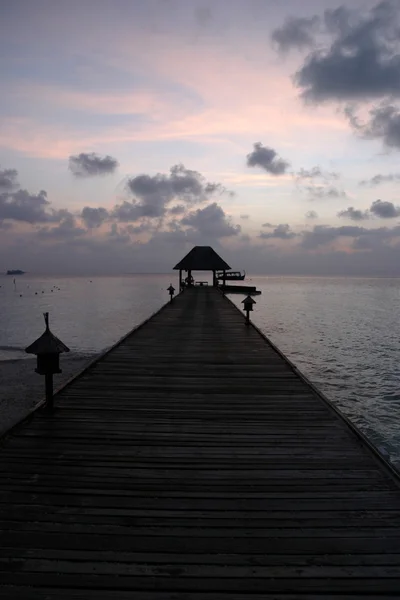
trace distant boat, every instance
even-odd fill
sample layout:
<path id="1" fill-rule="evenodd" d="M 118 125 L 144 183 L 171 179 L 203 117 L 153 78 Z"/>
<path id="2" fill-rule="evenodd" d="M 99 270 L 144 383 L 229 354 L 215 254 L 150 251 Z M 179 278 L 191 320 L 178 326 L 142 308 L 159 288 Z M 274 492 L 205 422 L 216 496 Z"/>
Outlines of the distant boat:
<path id="1" fill-rule="evenodd" d="M 24 271 L 17 269 L 15 270 L 7 270 L 7 275 L 21 275 L 25 273 Z"/>
<path id="2" fill-rule="evenodd" d="M 245 278 L 245 270 L 242 274 L 240 271 L 226 271 L 225 274 L 225 280 L 228 281 L 243 281 Z M 223 271 L 218 271 L 216 275 L 217 279 L 222 280 L 224 279 L 224 275 Z"/>

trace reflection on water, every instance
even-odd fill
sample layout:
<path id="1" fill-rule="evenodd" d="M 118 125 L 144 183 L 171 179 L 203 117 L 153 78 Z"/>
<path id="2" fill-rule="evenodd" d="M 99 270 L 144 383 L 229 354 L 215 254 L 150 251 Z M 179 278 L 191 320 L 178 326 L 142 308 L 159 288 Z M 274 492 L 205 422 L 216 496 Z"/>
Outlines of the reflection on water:
<path id="1" fill-rule="evenodd" d="M 257 297 L 253 320 L 280 348 L 284 353 L 378 445 L 385 444 L 391 455 L 400 460 L 400 324 L 400 279 L 297 278 L 261 277 L 248 276 L 246 282 L 261 289 L 263 294 Z M 22 350 L 43 332 L 44 326 L 42 313 L 49 310 L 52 330 L 77 354 L 92 355 L 111 345 L 131 328 L 138 324 L 168 300 L 167 288 L 171 282 L 177 287 L 176 275 L 137 275 L 121 277 L 67 278 L 32 278 L 24 276 L 16 278 L 17 290 L 13 285 L 12 277 L 0 277 L 0 360 L 26 357 Z M 242 296 L 231 296 L 240 307 Z"/>
<path id="2" fill-rule="evenodd" d="M 378 446 L 384 444 L 391 456 L 400 461 L 400 279 L 299 278 L 252 277 L 252 283 L 264 292 L 257 299 L 253 320 L 317 387 L 327 395 Z M 231 297 L 239 306 L 241 297 Z"/>
<path id="3" fill-rule="evenodd" d="M 137 275 L 121 277 L 65 278 L 30 278 L 25 275 L 16 279 L 16 292 L 11 277 L 0 277 L 0 312 L 1 316 L 0 339 L 0 360 L 11 358 L 10 352 L 18 353 L 18 349 L 23 349 L 44 331 L 44 323 L 42 313 L 49 310 L 51 330 L 70 347 L 71 351 L 87 355 L 96 353 L 113 344 L 130 329 L 142 321 L 169 299 L 167 289 L 172 276 L 158 275 Z"/>

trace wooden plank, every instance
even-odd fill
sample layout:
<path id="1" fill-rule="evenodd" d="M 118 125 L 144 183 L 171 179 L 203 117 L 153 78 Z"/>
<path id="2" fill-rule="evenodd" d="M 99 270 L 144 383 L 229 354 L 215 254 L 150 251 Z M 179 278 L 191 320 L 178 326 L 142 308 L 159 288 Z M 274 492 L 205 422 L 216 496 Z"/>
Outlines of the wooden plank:
<path id="1" fill-rule="evenodd" d="M 213 288 L 198 288 L 179 296 L 57 395 L 53 414 L 40 411 L 7 438 L 0 453 L 0 598 L 56 599 L 133 597 L 138 600 L 243 600 L 247 597 L 282 600 L 320 600 L 398 598 L 400 583 L 400 493 L 398 479 L 391 474 L 369 448 L 268 343 L 255 328 L 245 326 L 243 316 Z"/>

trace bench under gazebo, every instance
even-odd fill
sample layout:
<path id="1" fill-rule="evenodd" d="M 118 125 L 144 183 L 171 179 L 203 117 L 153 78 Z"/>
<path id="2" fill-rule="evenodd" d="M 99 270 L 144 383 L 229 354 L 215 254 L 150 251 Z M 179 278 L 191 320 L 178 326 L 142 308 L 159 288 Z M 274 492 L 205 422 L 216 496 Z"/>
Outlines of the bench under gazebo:
<path id="1" fill-rule="evenodd" d="M 217 271 L 223 271 L 223 282 L 225 285 L 225 273 L 232 268 L 209 246 L 195 246 L 174 268 L 174 270 L 179 270 L 179 289 L 181 290 L 186 286 L 191 288 L 194 284 L 194 280 L 192 275 L 192 271 L 211 271 L 213 274 L 213 286 L 218 287 L 218 280 L 216 274 Z M 182 277 L 183 271 L 187 272 L 187 275 L 183 280 Z"/>

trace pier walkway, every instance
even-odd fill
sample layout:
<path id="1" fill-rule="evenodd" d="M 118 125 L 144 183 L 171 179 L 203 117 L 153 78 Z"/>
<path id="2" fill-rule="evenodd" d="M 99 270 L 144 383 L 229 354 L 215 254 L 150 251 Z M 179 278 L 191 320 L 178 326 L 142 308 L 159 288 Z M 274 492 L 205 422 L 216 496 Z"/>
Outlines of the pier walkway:
<path id="1" fill-rule="evenodd" d="M 245 327 L 243 315 L 215 289 L 205 287 L 185 291 L 57 394 L 53 414 L 38 410 L 32 418 L 8 434 L 0 450 L 0 599 L 28 600 L 249 600 L 319 600 L 400 598 L 400 491 L 397 479 L 365 442 L 284 359 L 254 327 Z"/>

